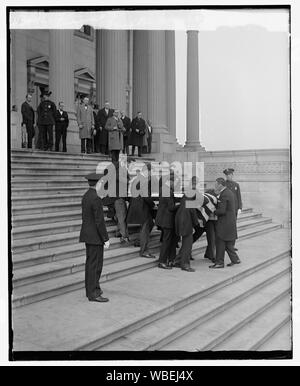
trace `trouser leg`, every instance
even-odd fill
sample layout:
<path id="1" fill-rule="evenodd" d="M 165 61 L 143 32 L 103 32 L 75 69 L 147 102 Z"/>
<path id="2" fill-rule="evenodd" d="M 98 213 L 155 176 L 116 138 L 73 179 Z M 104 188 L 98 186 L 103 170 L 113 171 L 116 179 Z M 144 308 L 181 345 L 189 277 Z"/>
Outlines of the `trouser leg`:
<path id="1" fill-rule="evenodd" d="M 115 208 L 118 224 L 117 224 L 119 232 L 121 233 L 121 236 L 125 238 L 128 237 L 128 231 L 127 227 L 126 220 L 127 209 L 125 201 L 122 199 L 117 199 L 115 202 Z"/>
<path id="2" fill-rule="evenodd" d="M 213 261 L 215 260 L 216 256 L 216 250 L 215 231 L 215 221 L 208 221 L 206 224 L 205 228 L 206 230 L 207 246 L 205 254 L 205 257 Z"/>
<path id="3" fill-rule="evenodd" d="M 225 249 L 232 263 L 237 263 L 239 260 L 239 258 L 236 252 L 234 247 L 235 245 L 235 240 L 231 241 L 226 241 L 225 245 Z"/>
<path id="4" fill-rule="evenodd" d="M 85 153 L 85 139 L 83 139 L 85 138 L 81 139 L 81 153 Z"/>
<path id="5" fill-rule="evenodd" d="M 216 264 L 220 265 L 224 265 L 225 250 L 226 248 L 225 241 L 218 237 L 218 235 L 216 235 Z"/>
<path id="6" fill-rule="evenodd" d="M 140 234 L 140 255 L 141 255 L 148 252 L 148 246 L 150 234 L 153 227 L 153 222 L 152 218 L 147 219 L 142 226 Z"/>
<path id="7" fill-rule="evenodd" d="M 31 124 L 26 125 L 27 137 L 28 142 L 27 145 L 28 148 L 32 148 L 32 140 L 34 136 L 34 129 L 33 124 L 29 123 Z"/>
<path id="8" fill-rule="evenodd" d="M 192 235 L 183 236 L 182 239 L 182 245 L 179 253 L 181 257 L 181 266 L 182 268 L 186 268 L 190 267 L 190 260 L 192 249 L 193 239 L 193 235 L 191 234 Z"/>
<path id="9" fill-rule="evenodd" d="M 55 151 L 58 152 L 59 150 L 59 146 L 61 138 L 61 129 L 58 125 L 55 129 Z"/>
<path id="10" fill-rule="evenodd" d="M 138 146 L 138 156 L 141 157 L 142 153 L 142 147 L 140 146 Z"/>
<path id="11" fill-rule="evenodd" d="M 53 125 L 47 125 L 47 146 L 48 150 L 52 150 L 53 146 Z"/>
<path id="12" fill-rule="evenodd" d="M 86 141 L 86 152 L 89 154 L 91 151 L 92 140 L 89 138 L 87 138 Z"/>
<path id="13" fill-rule="evenodd" d="M 132 150 L 131 154 L 134 155 L 135 151 L 135 145 L 132 145 Z"/>
<path id="14" fill-rule="evenodd" d="M 63 148 L 63 152 L 67 152 L 66 140 L 67 134 L 67 129 L 65 126 L 62 130 L 62 140 Z"/>
<path id="15" fill-rule="evenodd" d="M 86 296 L 89 298 L 94 298 L 99 296 L 99 282 L 102 271 L 103 263 L 103 246 L 86 244 L 86 257 L 85 274 L 85 278 Z"/>

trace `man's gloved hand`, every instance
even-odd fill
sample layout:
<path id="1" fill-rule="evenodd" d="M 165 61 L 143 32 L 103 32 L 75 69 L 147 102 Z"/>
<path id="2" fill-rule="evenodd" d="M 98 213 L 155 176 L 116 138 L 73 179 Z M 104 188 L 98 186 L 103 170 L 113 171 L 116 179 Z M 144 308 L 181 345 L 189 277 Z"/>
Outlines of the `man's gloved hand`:
<path id="1" fill-rule="evenodd" d="M 241 209 L 238 209 L 238 213 L 237 211 L 238 215 L 240 215 L 242 211 Z"/>
<path id="2" fill-rule="evenodd" d="M 105 243 L 104 241 L 104 248 L 107 249 L 109 248 L 110 244 L 109 240 L 108 239 Z"/>

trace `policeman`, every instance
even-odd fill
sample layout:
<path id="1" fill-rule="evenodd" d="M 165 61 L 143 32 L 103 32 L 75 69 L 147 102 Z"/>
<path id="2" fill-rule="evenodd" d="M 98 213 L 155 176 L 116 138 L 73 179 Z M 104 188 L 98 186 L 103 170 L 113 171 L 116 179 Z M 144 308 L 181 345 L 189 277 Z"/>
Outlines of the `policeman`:
<path id="1" fill-rule="evenodd" d="M 50 90 L 49 92 L 44 92 L 41 96 L 42 100 L 37 109 L 39 130 L 41 130 L 41 136 L 42 144 L 41 148 L 45 151 L 50 150 L 48 151 L 53 151 L 53 125 L 55 125 L 56 106 L 53 102 L 48 99 L 51 94 Z"/>
<path id="2" fill-rule="evenodd" d="M 235 204 L 235 208 L 236 216 L 239 214 L 242 209 L 242 202 L 240 188 L 239 184 L 237 182 L 233 181 L 233 177 L 234 169 L 230 168 L 228 168 L 223 171 L 223 172 L 226 176 L 226 187 L 232 191 L 234 195 Z"/>

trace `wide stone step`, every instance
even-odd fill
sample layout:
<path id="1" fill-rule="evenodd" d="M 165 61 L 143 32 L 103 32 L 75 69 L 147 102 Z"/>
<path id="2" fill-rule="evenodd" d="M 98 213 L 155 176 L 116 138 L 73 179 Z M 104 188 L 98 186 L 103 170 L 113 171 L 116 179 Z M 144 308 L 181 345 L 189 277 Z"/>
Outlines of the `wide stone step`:
<path id="1" fill-rule="evenodd" d="M 49 187 L 58 188 L 67 186 L 82 186 L 86 188 L 88 187 L 86 179 L 81 176 L 75 178 L 75 177 L 67 179 L 67 178 L 59 178 L 51 180 L 43 179 L 34 179 L 21 177 L 15 177 L 11 179 L 11 184 L 12 188 L 26 188 L 30 187 L 37 188 L 45 188 Z"/>
<path id="2" fill-rule="evenodd" d="M 55 159 L 64 160 L 78 160 L 91 161 L 95 160 L 96 161 L 100 159 L 111 160 L 111 157 L 97 153 L 86 154 L 78 153 L 70 153 L 54 152 L 35 150 L 33 151 L 29 149 L 12 149 L 11 153 L 11 157 L 15 159 L 17 158 L 30 159 L 39 159 L 42 161 L 46 159 L 55 160 Z M 144 155 L 141 157 L 133 157 L 129 156 L 128 158 L 132 158 L 140 160 L 154 161 L 156 159 L 149 155 Z"/>
<path id="3" fill-rule="evenodd" d="M 291 351 L 291 340 L 292 332 L 291 323 L 291 319 L 290 315 L 284 318 L 277 320 L 277 325 L 274 326 L 274 330 L 267 334 L 264 339 L 261 340 L 258 345 L 251 348 L 259 351 L 272 351 L 276 350 L 285 351 Z"/>
<path id="4" fill-rule="evenodd" d="M 52 220 L 56 217 L 54 212 L 48 222 L 47 216 L 44 216 L 44 222 L 37 224 L 18 226 L 16 226 L 15 219 L 13 217 L 13 227 L 12 234 L 14 240 L 46 235 L 64 233 L 70 231 L 70 232 L 80 230 L 82 222 L 81 213 L 78 214 L 76 218 L 70 219 L 63 219 L 60 215 L 57 222 Z M 262 216 L 261 214 L 251 213 L 247 213 L 241 215 L 238 219 L 238 223 L 250 220 L 261 220 Z M 110 218 L 105 218 L 107 226 L 115 224 Z"/>
<path id="5" fill-rule="evenodd" d="M 73 244 L 77 244 L 79 241 L 79 230 L 75 231 L 50 235 L 32 237 L 30 238 L 19 239 L 13 240 L 13 253 L 19 253 L 33 251 L 41 249 L 50 248 L 68 245 Z M 107 227 L 107 231 L 110 237 L 114 237 L 116 230 L 116 226 Z M 133 226 L 129 228 L 130 232 L 134 232 L 135 229 L 139 229 L 139 227 Z"/>
<path id="6" fill-rule="evenodd" d="M 22 269 L 22 274 L 24 274 L 23 268 L 30 267 L 46 263 L 56 262 L 68 259 L 71 266 L 74 262 L 74 258 L 80 257 L 84 259 L 85 257 L 85 243 L 77 243 L 68 245 L 42 249 L 38 250 L 14 254 L 13 255 L 13 266 L 16 273 L 18 269 Z M 110 247 L 108 251 L 106 251 L 106 256 L 117 253 L 119 258 L 123 258 L 123 255 L 129 255 L 133 252 L 137 253 L 140 249 L 133 246 L 133 242 L 139 235 L 139 233 L 133 232 L 130 236 L 131 241 L 128 246 L 120 243 L 119 238 L 112 237 L 110 240 Z M 149 246 L 153 248 L 158 245 L 160 234 L 158 231 L 152 231 L 150 239 Z M 114 250 L 118 248 L 118 252 Z"/>
<path id="7" fill-rule="evenodd" d="M 28 285 L 33 285 L 38 282 L 44 282 L 48 289 L 47 293 L 47 297 L 55 296 L 67 292 L 70 286 L 72 289 L 77 281 L 76 274 L 84 271 L 85 251 L 84 251 L 76 258 L 73 257 L 65 260 L 56 261 L 26 268 L 19 269 L 14 271 L 13 284 L 15 288 Z M 105 254 L 105 258 L 108 263 L 137 258 L 139 254 L 139 249 L 132 247 L 121 247 L 116 250 L 106 251 Z M 240 239 L 243 240 L 275 230 L 275 228 L 262 228 L 255 231 L 245 231 L 240 234 Z M 204 253 L 206 246 L 206 241 L 203 239 L 193 245 L 193 256 L 198 256 Z M 154 241 L 152 237 L 152 242 L 149 246 L 152 252 L 158 252 L 159 248 L 158 236 Z M 67 286 L 63 280 L 62 281 L 60 293 L 55 278 L 60 276 L 66 277 Z M 53 290 L 51 293 L 48 281 L 54 281 Z M 68 275 L 74 276 L 74 283 L 69 281 Z M 126 271 L 126 274 L 136 273 L 135 269 Z"/>
<path id="8" fill-rule="evenodd" d="M 34 214 L 42 215 L 50 213 L 58 212 L 62 211 L 81 210 L 81 200 L 76 202 L 62 202 L 58 203 L 54 202 L 43 204 L 39 203 L 39 204 L 17 205 L 12 202 L 12 210 L 13 216 L 36 215 Z"/>
<path id="9" fill-rule="evenodd" d="M 87 189 L 87 184 L 80 184 L 82 185 L 68 186 L 67 185 L 63 186 L 49 187 L 50 186 L 44 187 L 27 187 L 13 188 L 11 189 L 12 199 L 14 200 L 15 197 L 21 197 L 25 198 L 37 195 L 46 195 L 48 196 L 62 194 L 67 194 L 71 196 L 75 194 L 76 195 L 80 194 L 83 195 Z"/>
<path id="10" fill-rule="evenodd" d="M 211 288 L 196 299 L 178 310 L 167 315 L 104 346 L 97 347 L 101 350 L 126 350 L 131 351 L 160 350 L 201 351 L 202 346 L 206 347 L 216 340 L 229 334 L 235 326 L 247 317 L 255 315 L 258 309 L 269 305 L 271 298 L 284 294 L 290 290 L 288 274 L 290 270 L 289 258 L 282 258 L 265 267 L 261 267 L 260 271 L 252 270 L 247 274 L 235 279 L 231 284 Z"/>
<path id="11" fill-rule="evenodd" d="M 254 312 L 253 312 L 254 318 L 244 317 L 242 323 L 236 324 L 233 334 L 228 333 L 228 337 L 212 348 L 212 350 L 225 351 L 233 350 L 254 351 L 260 350 L 260 347 L 267 342 L 274 342 L 273 350 L 279 350 L 279 346 L 277 341 L 273 340 L 274 336 L 282 327 L 291 322 L 291 313 L 290 290 L 281 300 L 279 297 L 278 302 L 271 302 L 274 297 L 276 300 L 276 292 L 280 294 L 279 288 L 280 282 L 278 281 L 273 293 L 270 292 L 272 286 L 269 287 L 266 296 L 266 305 L 265 306 L 258 307 L 259 301 L 262 302 L 263 293 L 259 292 L 259 298 L 252 311 L 256 312 L 256 316 Z M 289 338 L 284 340 L 285 344 L 285 350 L 291 350 L 291 334 Z M 259 309 L 255 311 L 255 306 Z M 275 295 L 271 298 L 270 295 Z"/>
<path id="12" fill-rule="evenodd" d="M 242 329 L 243 339 L 234 346 L 236 350 L 247 350 L 247 344 L 251 346 L 257 339 L 261 328 L 264 328 L 265 332 L 272 330 L 272 319 L 269 319 L 270 324 L 261 324 L 255 318 L 261 318 L 263 314 L 275 306 L 275 312 L 270 314 L 278 315 L 278 308 L 282 311 L 285 316 L 290 314 L 291 310 L 289 300 L 290 290 L 290 262 L 287 257 L 283 262 L 280 262 L 262 272 L 256 272 L 256 277 L 252 276 L 237 285 L 234 285 L 230 288 L 225 289 L 205 300 L 205 306 L 211 301 L 212 310 L 205 309 L 205 314 L 200 316 L 193 322 L 189 320 L 193 327 L 187 334 L 182 335 L 167 345 L 163 344 L 160 348 L 164 350 L 205 351 L 224 351 L 231 350 L 230 338 Z M 257 328 L 252 330 L 253 334 L 243 333 L 250 323 L 255 323 L 259 324 Z M 192 311 L 196 312 L 195 307 L 191 307 L 191 310 L 186 310 L 185 314 Z M 157 349 L 157 345 L 151 345 L 148 349 Z M 218 296 L 222 300 L 218 302 Z M 226 296 L 226 302 L 223 301 Z M 202 305 L 198 303 L 199 308 Z"/>
<path id="13" fill-rule="evenodd" d="M 202 298 L 206 298 L 209 293 L 233 284 L 244 277 L 254 273 L 254 277 L 266 266 L 270 267 L 275 262 L 285 257 L 290 248 L 290 232 L 287 228 L 242 241 L 238 246 L 242 264 L 221 270 L 212 270 L 208 269 L 209 262 L 204 259 L 196 259 L 192 264 L 196 269 L 196 273 L 188 273 L 178 269 L 168 271 L 156 268 L 145 270 L 135 274 L 102 284 L 104 295 L 109 297 L 110 301 L 106 305 L 88 302 L 82 289 L 19 308 L 13 309 L 14 350 L 20 351 L 43 351 L 91 350 L 100 348 L 123 336 L 125 343 L 127 335 L 169 314 L 176 312 L 185 306 Z"/>
<path id="14" fill-rule="evenodd" d="M 20 206 L 29 205 L 34 204 L 32 203 L 41 204 L 55 203 L 72 202 L 76 202 L 80 204 L 83 194 L 81 193 L 72 193 L 72 195 L 68 194 L 37 195 L 25 197 L 12 197 L 12 204 L 13 208 Z"/>

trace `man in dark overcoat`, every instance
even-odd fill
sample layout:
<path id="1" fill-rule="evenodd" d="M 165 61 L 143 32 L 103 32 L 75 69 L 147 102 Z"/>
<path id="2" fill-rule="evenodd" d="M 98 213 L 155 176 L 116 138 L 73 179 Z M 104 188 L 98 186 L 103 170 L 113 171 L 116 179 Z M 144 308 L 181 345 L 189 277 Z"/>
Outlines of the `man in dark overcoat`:
<path id="1" fill-rule="evenodd" d="M 242 209 L 242 205 L 241 192 L 239 184 L 233 180 L 233 177 L 234 169 L 230 168 L 228 168 L 223 171 L 226 177 L 226 187 L 230 190 L 231 190 L 234 196 L 235 208 L 236 218 L 239 213 L 240 213 Z"/>
<path id="2" fill-rule="evenodd" d="M 63 102 L 59 102 L 58 109 L 55 114 L 55 151 L 58 152 L 59 150 L 60 141 L 62 138 L 62 151 L 65 152 L 67 151 L 66 140 L 67 134 L 67 130 L 69 123 L 68 113 L 64 110 L 64 104 Z"/>
<path id="3" fill-rule="evenodd" d="M 135 185 L 135 180 L 132 181 L 131 188 L 131 195 L 133 190 L 133 186 L 136 186 L 137 192 L 144 187 L 147 191 L 145 195 L 141 193 L 135 197 L 131 197 L 127 215 L 127 224 L 135 224 L 141 226 L 140 235 L 140 256 L 148 258 L 155 258 L 155 256 L 150 253 L 148 249 L 149 238 L 154 225 L 153 218 L 153 209 L 155 205 L 152 197 L 151 196 L 151 168 L 150 163 L 143 168 L 141 173 L 136 177 L 138 182 Z"/>
<path id="4" fill-rule="evenodd" d="M 32 140 L 35 134 L 34 129 L 34 122 L 35 114 L 33 109 L 31 105 L 32 98 L 32 94 L 28 94 L 27 93 L 25 102 L 23 102 L 21 107 L 22 121 L 21 126 L 25 125 L 27 133 L 27 147 L 31 149 L 32 147 Z"/>
<path id="5" fill-rule="evenodd" d="M 129 140 L 129 144 L 132 145 L 132 154 L 130 155 L 134 156 L 135 148 L 137 145 L 138 149 L 138 156 L 141 157 L 142 153 L 143 141 L 143 137 L 145 134 L 146 129 L 146 125 L 145 121 L 142 117 L 142 113 L 138 112 L 136 117 L 132 120 L 131 127 L 131 132 Z"/>
<path id="6" fill-rule="evenodd" d="M 114 110 L 110 108 L 110 104 L 106 100 L 105 105 L 103 108 L 99 110 L 96 116 L 96 126 L 98 131 L 96 135 L 97 139 L 95 139 L 96 141 L 97 147 L 102 154 L 108 154 L 108 132 L 105 128 L 108 118 L 112 117 L 113 116 L 113 112 Z"/>
<path id="7" fill-rule="evenodd" d="M 125 111 L 121 111 L 121 119 L 123 123 L 125 130 L 123 133 L 123 153 L 129 155 L 129 139 L 131 127 L 131 121 L 129 117 L 125 115 Z"/>
<path id="8" fill-rule="evenodd" d="M 90 187 L 84 195 L 82 199 L 82 224 L 79 241 L 85 243 L 86 247 L 85 283 L 86 295 L 89 301 L 102 302 L 106 302 L 109 300 L 101 296 L 103 292 L 100 287 L 99 283 L 103 266 L 103 248 L 109 248 L 109 239 L 106 228 L 104 217 L 103 207 L 101 198 L 97 196 L 96 187 L 97 183 L 101 176 L 101 175 L 93 173 L 86 176 Z"/>
<path id="9" fill-rule="evenodd" d="M 226 251 L 231 261 L 227 266 L 232 266 L 241 262 L 235 250 L 235 242 L 237 238 L 237 229 L 234 197 L 232 192 L 226 187 L 226 181 L 222 178 L 218 178 L 216 181 L 216 185 L 215 190 L 218 196 L 218 204 L 215 213 L 218 217 L 216 225 L 216 260 L 215 264 L 210 266 L 210 268 L 224 268 L 224 263 L 225 251 Z"/>
<path id="10" fill-rule="evenodd" d="M 55 123 L 56 106 L 49 98 L 51 92 L 46 90 L 41 96 L 42 100 L 37 109 L 38 119 L 38 126 L 41 131 L 42 149 L 46 151 L 48 150 L 51 151 L 53 150 L 53 127 Z"/>

